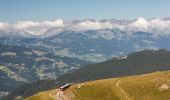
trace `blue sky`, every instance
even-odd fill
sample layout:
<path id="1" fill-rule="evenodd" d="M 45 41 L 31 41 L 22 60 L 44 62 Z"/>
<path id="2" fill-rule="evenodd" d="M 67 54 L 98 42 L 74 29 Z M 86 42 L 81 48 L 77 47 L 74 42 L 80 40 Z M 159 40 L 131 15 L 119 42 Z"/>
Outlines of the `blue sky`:
<path id="1" fill-rule="evenodd" d="M 140 17 L 149 18 L 156 17 L 161 18 L 170 16 L 170 0 L 0 0 L 0 21 L 7 22 L 13 22 L 27 20 L 39 21 L 46 20 L 54 20 L 59 18 L 62 19 L 66 20 L 81 19 L 90 18 L 97 19 L 113 19 L 111 18 L 120 19 L 127 18 L 132 19 Z"/>

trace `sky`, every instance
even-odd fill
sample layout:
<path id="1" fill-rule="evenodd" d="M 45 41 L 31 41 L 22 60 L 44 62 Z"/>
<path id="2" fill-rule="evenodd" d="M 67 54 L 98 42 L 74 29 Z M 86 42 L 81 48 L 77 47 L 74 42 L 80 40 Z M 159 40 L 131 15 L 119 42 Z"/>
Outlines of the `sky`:
<path id="1" fill-rule="evenodd" d="M 140 17 L 147 18 L 151 18 L 155 17 L 160 18 L 169 17 L 170 15 L 170 0 L 0 0 L 0 22 L 9 22 L 13 23 L 13 22 L 30 20 L 32 21 L 36 21 L 53 20 L 58 19 L 69 20 L 82 19 L 91 18 L 96 20 L 105 19 L 134 19 Z"/>

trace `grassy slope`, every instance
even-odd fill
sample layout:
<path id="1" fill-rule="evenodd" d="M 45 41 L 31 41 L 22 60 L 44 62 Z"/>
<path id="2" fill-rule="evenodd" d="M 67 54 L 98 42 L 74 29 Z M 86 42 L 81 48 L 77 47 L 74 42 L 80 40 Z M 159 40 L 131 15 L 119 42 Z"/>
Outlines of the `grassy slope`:
<path id="1" fill-rule="evenodd" d="M 69 93 L 73 93 L 74 95 L 74 99 L 72 100 L 169 100 L 170 98 L 170 71 L 165 71 L 163 72 L 157 72 L 149 74 L 134 76 L 125 77 L 108 79 L 82 83 L 71 86 L 70 88 L 65 91 L 64 92 L 65 96 L 68 96 Z M 55 95 L 54 91 L 57 91 L 55 90 L 49 90 L 51 91 L 42 92 L 34 95 L 26 99 L 27 100 L 53 100 L 55 99 L 48 95 L 49 93 L 53 92 L 54 95 Z"/>

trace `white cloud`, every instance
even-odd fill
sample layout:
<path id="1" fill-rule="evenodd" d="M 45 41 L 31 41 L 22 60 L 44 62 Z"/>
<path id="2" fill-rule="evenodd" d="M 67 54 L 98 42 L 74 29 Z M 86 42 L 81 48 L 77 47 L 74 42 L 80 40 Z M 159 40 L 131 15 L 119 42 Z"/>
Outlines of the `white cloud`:
<path id="1" fill-rule="evenodd" d="M 147 30 L 149 26 L 149 23 L 146 19 L 142 18 L 138 18 L 137 20 L 129 24 L 129 28 L 130 27 L 140 30 Z M 133 29 L 132 28 L 132 30 L 133 30 Z"/>
<path id="2" fill-rule="evenodd" d="M 16 32 L 20 31 L 18 32 L 22 31 L 31 33 L 33 35 L 41 35 L 45 34 L 45 32 L 52 28 L 61 28 L 65 27 L 63 20 L 57 19 L 59 20 L 51 21 L 44 21 L 40 22 L 28 21 L 20 21 L 14 24 L 2 23 L 0 23 L 0 29 L 6 30 L 10 28 L 12 32 L 13 31 L 18 31 Z"/>
<path id="3" fill-rule="evenodd" d="M 65 27 L 63 20 L 59 19 L 58 20 L 52 21 L 44 21 L 41 23 L 39 23 L 43 26 L 57 27 Z"/>
<path id="4" fill-rule="evenodd" d="M 133 31 L 142 31 L 147 32 L 154 33 L 154 35 L 170 35 L 170 20 L 164 20 L 155 18 L 157 19 L 153 19 L 147 20 L 143 18 L 141 18 L 137 19 L 137 20 L 133 22 L 128 25 L 128 30 Z"/>
<path id="5" fill-rule="evenodd" d="M 46 21 L 40 22 L 26 21 L 20 21 L 13 25 L 13 28 L 17 29 L 21 29 L 19 30 L 23 29 L 38 28 L 42 28 L 57 27 L 64 27 L 64 23 L 63 20 L 57 19 L 59 20 L 51 21 Z"/>
<path id="6" fill-rule="evenodd" d="M 2 30 L 10 27 L 11 26 L 7 23 L 0 22 L 0 29 Z"/>
<path id="7" fill-rule="evenodd" d="M 123 22 L 116 22 L 111 20 L 99 21 L 90 20 L 76 21 L 64 21 L 60 19 L 59 19 L 52 21 L 43 21 L 39 22 L 31 21 L 20 21 L 14 24 L 4 23 L 5 22 L 0 22 L 0 30 L 10 31 L 14 31 L 18 32 L 22 31 L 26 31 L 33 34 L 34 35 L 55 34 L 54 33 L 60 32 L 66 29 L 68 30 L 77 31 L 96 30 L 115 29 L 115 28 L 128 33 L 132 32 L 141 31 L 153 33 L 156 35 L 170 35 L 170 20 L 156 19 L 158 18 L 153 19 L 149 19 L 139 18 L 133 21 L 129 21 L 125 23 L 123 23 L 124 20 L 121 21 Z M 104 35 L 110 37 L 110 33 L 107 34 Z"/>
<path id="8" fill-rule="evenodd" d="M 113 28 L 113 23 L 109 22 L 110 21 L 104 22 L 94 21 L 88 20 L 84 20 L 86 21 L 76 22 L 78 23 L 73 23 L 69 24 L 67 28 L 72 30 L 75 31 L 79 31 L 94 30 L 109 29 L 111 29 Z"/>
<path id="9" fill-rule="evenodd" d="M 26 29 L 34 27 L 40 26 L 40 23 L 31 21 L 24 21 L 22 22 L 21 21 L 17 22 L 17 23 L 13 25 L 13 28 L 21 30 L 24 29 Z"/>
<path id="10" fill-rule="evenodd" d="M 90 21 L 87 21 L 79 23 L 79 27 L 86 30 L 94 30 L 107 29 L 112 29 L 113 27 L 113 25 L 109 22 L 101 23 L 96 21 L 94 22 Z"/>

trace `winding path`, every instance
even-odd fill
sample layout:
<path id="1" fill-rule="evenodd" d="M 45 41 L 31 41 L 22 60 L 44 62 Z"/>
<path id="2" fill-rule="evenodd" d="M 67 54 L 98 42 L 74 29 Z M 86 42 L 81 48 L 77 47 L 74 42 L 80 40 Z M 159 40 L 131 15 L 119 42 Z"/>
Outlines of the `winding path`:
<path id="1" fill-rule="evenodd" d="M 51 92 L 50 91 L 49 96 L 55 100 L 70 100 L 69 97 L 69 95 L 66 96 L 63 92 L 64 91 L 56 90 Z"/>
<path id="2" fill-rule="evenodd" d="M 70 100 L 69 97 L 68 95 L 68 97 L 64 95 L 63 91 L 57 90 L 51 92 L 50 91 L 49 96 L 55 100 Z M 119 84 L 120 84 L 121 80 L 122 79 L 119 79 L 116 84 L 116 86 L 122 94 L 124 96 L 125 100 L 132 100 L 130 98 L 124 90 L 125 89 L 121 88 Z M 122 98 L 121 97 L 121 99 L 122 99 Z"/>
<path id="3" fill-rule="evenodd" d="M 127 94 L 119 85 L 119 84 L 121 81 L 122 80 L 118 80 L 116 84 L 116 86 L 121 92 L 124 96 L 125 96 L 126 100 L 131 100 Z"/>

